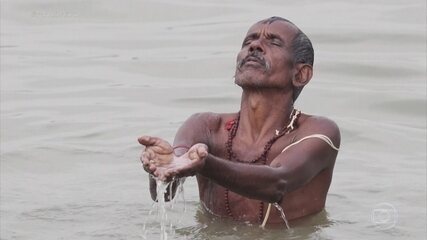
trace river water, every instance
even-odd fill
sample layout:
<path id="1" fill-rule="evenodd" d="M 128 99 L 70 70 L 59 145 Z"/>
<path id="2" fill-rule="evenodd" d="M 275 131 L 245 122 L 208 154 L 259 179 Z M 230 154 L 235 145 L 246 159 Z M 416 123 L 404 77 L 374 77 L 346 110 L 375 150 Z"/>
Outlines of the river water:
<path id="1" fill-rule="evenodd" d="M 241 90 L 233 84 L 235 58 L 247 29 L 254 22 L 273 15 L 285 17 L 293 21 L 312 39 L 315 50 L 315 67 L 314 78 L 301 94 L 296 106 L 304 112 L 327 116 L 337 122 L 342 132 L 342 147 L 338 157 L 325 211 L 310 218 L 291 224 L 294 230 L 276 229 L 261 229 L 212 218 L 200 211 L 197 186 L 194 178 L 188 178 L 185 184 L 186 211 L 175 210 L 181 220 L 175 227 L 174 239 L 423 239 L 426 232 L 426 2 L 419 0 L 300 1 L 256 0 L 239 1 L 211 0 L 200 1 L 144 0 L 117 1 L 109 0 L 10 0 L 1 2 L 1 175 L 0 239 L 140 239 L 145 221 L 148 239 L 159 239 L 160 224 L 152 213 L 152 201 L 148 193 L 148 176 L 142 169 L 138 159 L 141 149 L 136 140 L 142 134 L 159 136 L 171 141 L 179 125 L 194 112 L 229 112 L 238 110 Z"/>

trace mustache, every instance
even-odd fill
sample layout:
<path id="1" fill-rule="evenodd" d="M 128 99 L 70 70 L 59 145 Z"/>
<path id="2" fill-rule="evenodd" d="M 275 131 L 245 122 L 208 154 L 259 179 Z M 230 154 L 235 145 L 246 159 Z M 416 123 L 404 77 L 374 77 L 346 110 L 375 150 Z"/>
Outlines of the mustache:
<path id="1" fill-rule="evenodd" d="M 244 58 L 238 61 L 237 66 L 239 69 L 244 66 L 243 65 L 249 61 L 254 61 L 259 63 L 267 70 L 269 69 L 269 65 L 266 61 L 265 59 L 260 52 L 256 51 L 252 52 L 254 53 L 249 54 Z"/>

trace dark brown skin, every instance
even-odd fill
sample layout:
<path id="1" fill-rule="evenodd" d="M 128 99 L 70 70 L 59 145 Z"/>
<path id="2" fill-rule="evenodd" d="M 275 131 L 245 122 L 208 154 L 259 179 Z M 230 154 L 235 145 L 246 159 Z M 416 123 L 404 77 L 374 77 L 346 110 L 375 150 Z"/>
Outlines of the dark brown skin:
<path id="1" fill-rule="evenodd" d="M 228 132 L 225 127 L 226 122 L 236 118 L 237 113 L 224 114 L 208 113 L 200 113 L 192 116 L 178 129 L 173 146 L 187 146 L 191 147 L 188 151 L 184 148 L 173 149 L 167 142 L 158 138 L 145 136 L 138 139 L 146 148 L 141 157 L 145 170 L 164 180 L 170 180 L 174 177 L 197 176 L 200 198 L 203 206 L 210 212 L 216 215 L 227 217 L 224 196 L 225 188 L 229 189 L 230 208 L 234 216 L 240 221 L 258 222 L 260 201 L 267 203 L 279 203 L 284 209 L 288 220 L 299 218 L 319 212 L 324 208 L 327 194 L 330 185 L 337 152 L 320 139 L 309 139 L 289 148 L 285 153 L 280 152 L 288 145 L 306 136 L 313 134 L 323 134 L 329 137 L 337 148 L 340 144 L 340 133 L 336 124 L 325 118 L 302 114 L 298 120 L 296 129 L 276 141 L 269 152 L 266 165 L 241 163 L 228 160 L 225 145 L 228 138 Z M 304 87 L 312 78 L 312 68 L 309 64 L 293 63 L 290 45 L 297 30 L 291 23 L 276 21 L 270 24 L 258 23 L 250 28 L 237 58 L 235 81 L 243 90 L 240 113 L 240 122 L 237 133 L 233 141 L 233 150 L 240 159 L 248 162 L 258 157 L 262 152 L 267 141 L 273 137 L 276 129 L 280 129 L 289 123 L 289 116 L 293 108 L 292 96 L 294 87 Z M 277 210 L 272 209 L 268 224 L 283 223 Z M 152 198 L 156 199 L 155 182 L 150 180 Z M 251 57 L 256 52 L 261 58 Z"/>

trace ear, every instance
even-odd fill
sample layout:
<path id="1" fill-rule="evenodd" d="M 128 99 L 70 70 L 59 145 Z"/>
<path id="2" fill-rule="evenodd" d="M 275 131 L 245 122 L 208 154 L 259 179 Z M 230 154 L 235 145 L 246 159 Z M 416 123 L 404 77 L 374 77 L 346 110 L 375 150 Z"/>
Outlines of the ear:
<path id="1" fill-rule="evenodd" d="M 300 63 L 295 65 L 295 73 L 294 77 L 292 81 L 293 85 L 297 88 L 301 88 L 305 86 L 311 79 L 313 74 L 313 70 L 311 65 Z"/>

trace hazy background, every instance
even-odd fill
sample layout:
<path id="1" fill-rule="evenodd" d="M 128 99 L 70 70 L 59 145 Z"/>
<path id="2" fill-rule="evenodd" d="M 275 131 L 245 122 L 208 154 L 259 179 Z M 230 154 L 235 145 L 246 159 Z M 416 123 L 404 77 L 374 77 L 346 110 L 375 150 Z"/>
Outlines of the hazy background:
<path id="1" fill-rule="evenodd" d="M 342 148 L 339 154 L 325 212 L 290 233 L 283 231 L 263 231 L 256 228 L 231 228 L 230 224 L 207 219 L 199 211 L 197 186 L 193 178 L 186 181 L 187 212 L 183 214 L 183 222 L 177 225 L 177 239 L 277 239 L 282 236 L 292 239 L 423 239 L 426 233 L 426 2 L 421 0 L 297 1 L 221 0 L 192 1 L 34 0 L 0 0 L 1 12 L 0 32 L 1 40 L 1 92 L 0 239 L 139 239 L 152 203 L 147 191 L 147 175 L 142 170 L 138 159 L 141 149 L 135 139 L 142 134 L 156 135 L 171 140 L 180 124 L 193 113 L 202 111 L 229 112 L 238 110 L 241 90 L 233 84 L 235 58 L 247 29 L 256 21 L 275 15 L 290 19 L 310 37 L 315 49 L 315 67 L 314 78 L 301 94 L 296 106 L 304 112 L 327 116 L 337 122 L 342 132 Z M 159 224 L 153 219 L 149 221 L 148 239 L 158 239 Z"/>

